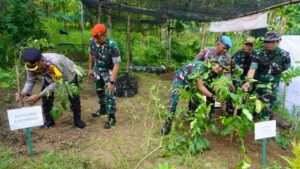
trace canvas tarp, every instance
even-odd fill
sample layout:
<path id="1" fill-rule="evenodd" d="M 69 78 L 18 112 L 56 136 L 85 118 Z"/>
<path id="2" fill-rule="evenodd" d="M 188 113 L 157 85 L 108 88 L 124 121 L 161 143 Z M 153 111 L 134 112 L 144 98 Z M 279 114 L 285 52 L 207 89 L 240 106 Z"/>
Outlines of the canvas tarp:
<path id="1" fill-rule="evenodd" d="M 292 63 L 292 66 L 300 66 L 300 63 L 295 63 L 298 61 L 300 61 L 300 46 L 299 48 L 300 40 L 300 36 L 282 36 L 282 40 L 280 43 L 280 48 L 281 48 L 289 52 L 290 54 L 291 59 Z M 299 106 L 298 110 L 300 107 L 300 77 L 296 77 L 298 78 L 294 78 L 287 88 L 286 95 L 286 103 L 287 107 L 291 113 L 293 106 Z M 281 82 L 280 87 L 280 92 L 284 91 L 283 90 L 283 85 Z"/>
<path id="2" fill-rule="evenodd" d="M 210 27 L 210 31 L 213 32 L 231 32 L 235 31 L 240 32 L 248 30 L 263 28 L 266 28 L 267 26 L 267 12 L 263 13 L 260 13 L 248 16 L 238 18 L 225 21 L 215 22 L 211 22 Z"/>

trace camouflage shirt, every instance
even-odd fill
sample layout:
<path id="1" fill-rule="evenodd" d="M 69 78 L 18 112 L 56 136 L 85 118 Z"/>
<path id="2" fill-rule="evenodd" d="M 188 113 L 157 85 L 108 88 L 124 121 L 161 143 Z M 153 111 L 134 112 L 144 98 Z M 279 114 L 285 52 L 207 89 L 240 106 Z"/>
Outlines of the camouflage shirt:
<path id="1" fill-rule="evenodd" d="M 288 52 L 287 52 L 282 49 L 278 48 L 273 52 L 268 52 L 264 50 L 259 51 L 256 56 L 253 60 L 251 64 L 251 68 L 256 70 L 255 74 L 254 79 L 258 80 L 258 83 L 267 84 L 271 83 L 273 89 L 277 90 L 281 77 L 281 73 L 289 68 L 291 64 L 291 60 Z"/>
<path id="2" fill-rule="evenodd" d="M 232 70 L 233 70 L 239 67 L 239 68 L 243 69 L 243 73 L 241 77 L 243 80 L 245 76 L 246 77 L 248 72 L 250 68 L 251 63 L 253 59 L 256 55 L 256 50 L 253 49 L 250 53 L 246 55 L 246 53 L 242 50 L 244 49 L 240 49 L 233 55 L 232 62 L 232 67 L 231 65 Z"/>
<path id="3" fill-rule="evenodd" d="M 106 43 L 102 44 L 98 44 L 94 38 L 91 38 L 89 44 L 89 51 L 92 56 L 93 56 L 94 60 L 94 66 L 93 68 L 94 72 L 98 73 L 107 72 L 112 69 L 115 63 L 120 63 L 121 61 L 120 51 L 118 47 L 117 43 L 112 40 L 108 38 L 105 39 Z"/>
<path id="4" fill-rule="evenodd" d="M 210 68 L 208 65 L 204 64 L 204 62 L 200 61 L 195 61 L 191 63 L 180 68 L 181 69 L 176 70 L 175 75 L 174 83 L 173 87 L 180 86 L 185 87 L 194 80 L 201 79 L 205 85 L 206 84 L 210 82 L 209 81 L 213 79 L 213 77 L 217 76 L 217 74 L 211 73 Z"/>
<path id="5" fill-rule="evenodd" d="M 215 47 L 205 47 L 204 49 L 200 51 L 198 55 L 194 58 L 194 61 L 205 61 L 209 60 L 214 59 L 215 55 L 216 57 L 217 55 Z M 229 59 L 229 58 L 225 53 L 224 57 L 225 56 L 228 61 Z"/>

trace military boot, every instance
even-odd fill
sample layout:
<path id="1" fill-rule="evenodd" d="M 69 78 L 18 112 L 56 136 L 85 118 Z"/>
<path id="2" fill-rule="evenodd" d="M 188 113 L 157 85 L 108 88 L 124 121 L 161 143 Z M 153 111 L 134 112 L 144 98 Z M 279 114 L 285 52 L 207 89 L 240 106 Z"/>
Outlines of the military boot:
<path id="1" fill-rule="evenodd" d="M 45 121 L 43 126 L 40 127 L 42 128 L 48 128 L 55 125 L 55 124 L 54 120 L 50 119 L 46 119 L 46 121 Z"/>
<path id="2" fill-rule="evenodd" d="M 103 116 L 107 115 L 106 106 L 101 106 L 101 108 L 97 111 L 92 113 L 92 117 L 96 117 Z"/>
<path id="3" fill-rule="evenodd" d="M 105 123 L 104 127 L 105 129 L 109 129 L 116 124 L 116 119 L 114 114 L 109 114 L 108 119 L 109 120 Z"/>
<path id="4" fill-rule="evenodd" d="M 73 113 L 74 121 L 74 125 L 77 127 L 82 129 L 86 127 L 86 126 L 85 122 L 81 120 L 81 117 L 79 113 Z"/>
<path id="5" fill-rule="evenodd" d="M 161 128 L 161 133 L 162 135 L 166 135 L 169 134 L 169 133 L 171 129 L 172 123 L 172 119 L 168 118 L 165 123 L 162 129 Z"/>

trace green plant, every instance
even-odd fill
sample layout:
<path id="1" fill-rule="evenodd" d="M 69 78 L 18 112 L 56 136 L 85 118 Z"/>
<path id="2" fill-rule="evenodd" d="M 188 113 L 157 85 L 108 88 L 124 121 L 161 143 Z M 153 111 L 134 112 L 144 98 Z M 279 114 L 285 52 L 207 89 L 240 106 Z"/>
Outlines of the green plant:
<path id="1" fill-rule="evenodd" d="M 291 166 L 291 169 L 296 169 L 300 168 L 300 143 L 298 143 L 295 141 L 292 143 L 293 147 L 293 151 L 294 157 L 290 158 L 292 157 L 288 158 L 290 157 L 286 157 L 280 156 L 288 162 L 290 168 Z"/>
<path id="2" fill-rule="evenodd" d="M 158 164 L 158 167 L 155 169 L 175 169 L 175 168 L 171 166 L 167 163 L 166 162 L 162 164 Z"/>
<path id="3" fill-rule="evenodd" d="M 6 149 L 5 151 L 4 147 L 0 146 L 0 169 L 4 169 L 11 168 L 13 164 L 13 160 L 12 153 L 11 149 Z"/>

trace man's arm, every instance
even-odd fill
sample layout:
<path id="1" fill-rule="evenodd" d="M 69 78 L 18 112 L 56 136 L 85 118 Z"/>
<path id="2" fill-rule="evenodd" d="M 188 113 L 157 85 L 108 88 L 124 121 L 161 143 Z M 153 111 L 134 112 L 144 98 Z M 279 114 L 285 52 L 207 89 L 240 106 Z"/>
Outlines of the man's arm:
<path id="1" fill-rule="evenodd" d="M 204 49 L 200 51 L 198 55 L 194 58 L 194 61 L 202 61 L 206 58 L 204 58 L 206 54 L 206 50 Z"/>
<path id="2" fill-rule="evenodd" d="M 203 83 L 203 81 L 199 79 L 198 81 L 197 79 L 197 84 L 198 88 L 202 93 L 204 95 L 211 98 L 213 97 L 213 94 L 207 89 Z"/>
<path id="3" fill-rule="evenodd" d="M 248 74 L 247 72 L 247 76 L 249 79 L 253 79 L 254 75 L 255 75 L 256 69 L 249 69 Z M 249 87 L 250 87 L 250 82 L 245 82 L 242 87 L 242 89 L 246 92 L 247 92 Z"/>
<path id="4" fill-rule="evenodd" d="M 94 59 L 93 55 L 90 54 L 89 57 L 89 65 L 88 69 L 89 75 L 91 78 L 93 77 L 93 73 Z"/>
<path id="5" fill-rule="evenodd" d="M 120 65 L 120 63 L 115 63 L 112 71 L 112 75 L 110 81 L 111 81 L 115 82 L 117 78 L 118 73 Z"/>

